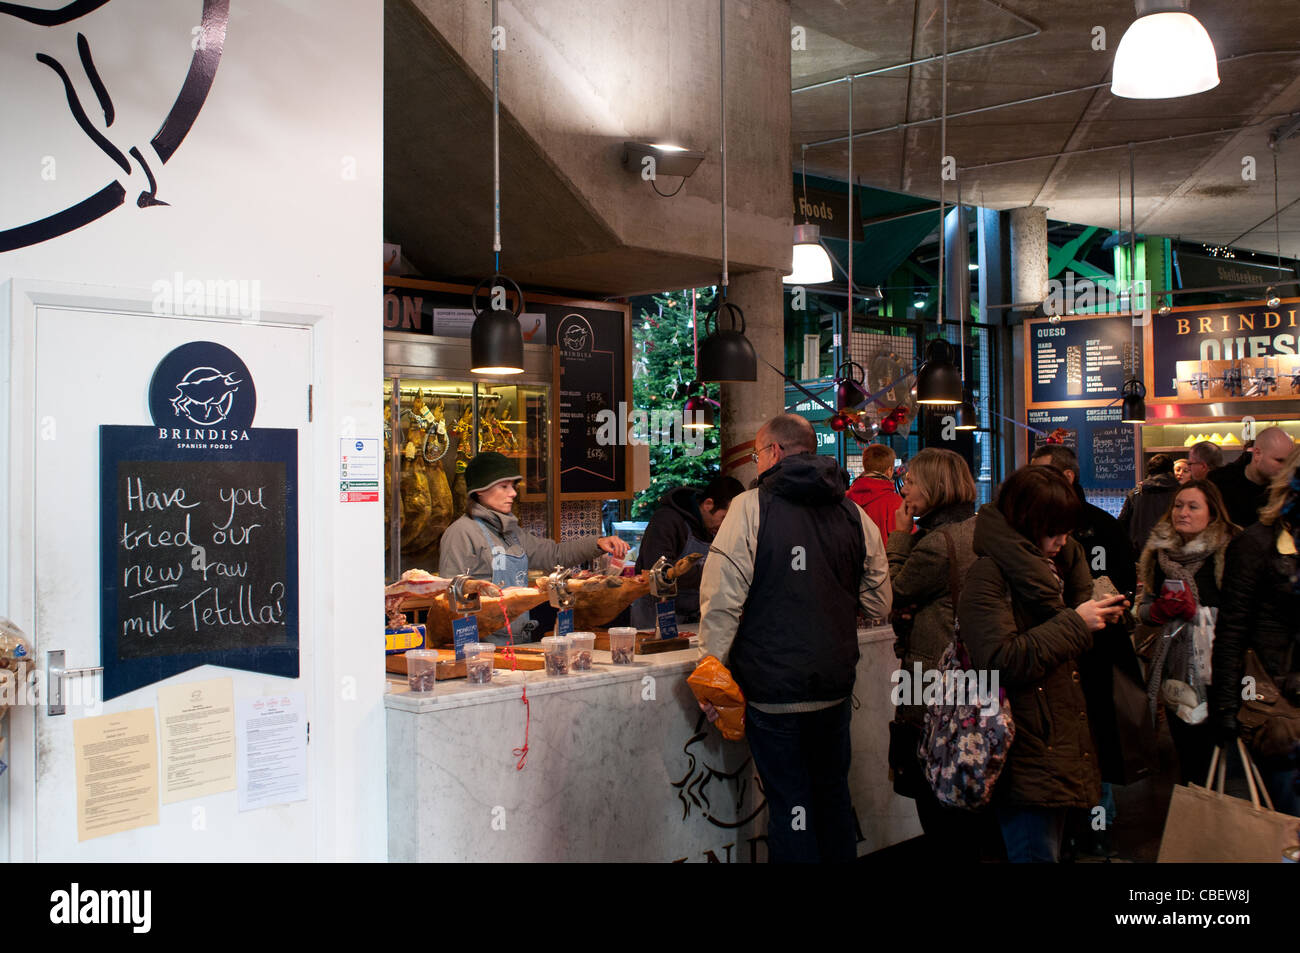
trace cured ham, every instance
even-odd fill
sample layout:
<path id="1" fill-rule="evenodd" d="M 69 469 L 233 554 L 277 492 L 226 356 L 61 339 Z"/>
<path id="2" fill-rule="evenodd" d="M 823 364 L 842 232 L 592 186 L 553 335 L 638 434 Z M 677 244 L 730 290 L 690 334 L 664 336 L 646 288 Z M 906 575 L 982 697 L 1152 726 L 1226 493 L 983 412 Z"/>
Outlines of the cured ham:
<path id="1" fill-rule="evenodd" d="M 448 590 L 452 581 L 417 569 L 408 571 L 395 583 L 385 589 L 386 610 L 390 627 L 405 623 L 404 609 L 428 608 L 426 631 L 429 645 L 451 644 L 453 640 L 452 621 L 454 617 L 450 607 Z M 477 614 L 480 633 L 487 634 L 503 627 L 506 613 L 512 621 L 548 598 L 541 590 L 529 587 L 506 587 L 503 591 L 488 581 L 470 579 L 465 586 L 467 594 L 480 594 L 482 608 Z"/>
<path id="2" fill-rule="evenodd" d="M 597 574 L 582 574 L 568 579 L 568 588 L 576 594 L 574 625 L 577 630 L 589 630 L 609 623 L 636 600 L 650 594 L 650 572 L 645 571 L 633 576 L 612 576 Z M 685 574 L 702 558 L 700 554 L 692 554 L 678 560 L 667 572 L 669 580 Z M 544 593 L 549 594 L 550 576 L 543 576 L 538 581 L 538 586 Z"/>

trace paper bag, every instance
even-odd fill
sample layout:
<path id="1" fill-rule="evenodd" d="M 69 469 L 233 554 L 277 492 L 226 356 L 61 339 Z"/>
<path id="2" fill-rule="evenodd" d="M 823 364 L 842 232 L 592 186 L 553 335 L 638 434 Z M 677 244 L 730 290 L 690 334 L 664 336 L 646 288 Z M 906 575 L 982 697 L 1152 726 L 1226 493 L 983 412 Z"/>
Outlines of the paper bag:
<path id="1" fill-rule="evenodd" d="M 1239 739 L 1237 746 L 1245 765 L 1252 797 L 1250 801 L 1223 794 L 1226 755 L 1220 760 L 1222 749 L 1215 749 L 1206 786 L 1180 785 L 1174 788 L 1157 862 L 1228 863 L 1279 863 L 1282 859 L 1284 849 L 1293 844 L 1300 819 L 1274 811 L 1257 769 Z M 1217 790 L 1210 787 L 1217 763 L 1219 767 Z M 1261 806 L 1259 796 L 1262 791 L 1266 804 Z"/>

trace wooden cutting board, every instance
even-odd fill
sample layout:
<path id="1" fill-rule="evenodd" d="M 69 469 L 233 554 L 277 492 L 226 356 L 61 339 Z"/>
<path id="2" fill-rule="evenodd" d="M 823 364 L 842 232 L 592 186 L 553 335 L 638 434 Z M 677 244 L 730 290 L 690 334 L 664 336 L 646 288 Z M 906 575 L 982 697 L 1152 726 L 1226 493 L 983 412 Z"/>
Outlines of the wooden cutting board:
<path id="1" fill-rule="evenodd" d="M 637 631 L 636 637 L 635 654 L 641 655 L 654 654 L 681 650 L 689 648 L 689 636 L 694 633 L 685 633 L 675 638 L 669 639 L 659 639 L 655 637 L 654 631 L 644 632 Z M 599 650 L 609 651 L 610 641 L 608 631 L 598 629 L 594 632 L 596 637 L 594 647 Z"/>
<path id="2" fill-rule="evenodd" d="M 438 681 L 449 679 L 466 677 L 466 664 L 464 660 L 455 660 L 455 649 L 437 649 L 439 657 L 436 669 L 436 677 Z M 520 670 L 539 670 L 544 668 L 544 659 L 539 655 L 534 657 L 523 652 L 522 647 L 516 647 L 516 668 Z M 407 675 L 407 668 L 405 654 L 386 655 L 386 670 L 391 673 Z M 494 655 L 494 671 L 509 671 L 511 667 L 509 661 L 503 653 L 497 651 Z"/>

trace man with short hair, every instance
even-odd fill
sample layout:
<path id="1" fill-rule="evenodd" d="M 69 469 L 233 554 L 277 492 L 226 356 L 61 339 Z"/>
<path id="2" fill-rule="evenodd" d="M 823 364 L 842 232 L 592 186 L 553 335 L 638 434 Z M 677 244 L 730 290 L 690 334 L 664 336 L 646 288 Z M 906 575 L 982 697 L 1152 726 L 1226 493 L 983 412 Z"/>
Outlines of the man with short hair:
<path id="1" fill-rule="evenodd" d="M 1245 528 L 1258 521 L 1258 510 L 1267 503 L 1271 481 L 1284 470 L 1287 459 L 1296 444 L 1282 427 L 1274 426 L 1259 432 L 1251 450 L 1243 452 L 1241 461 L 1211 472 L 1208 479 L 1218 487 L 1227 507 L 1229 518 L 1240 527 Z"/>
<path id="2" fill-rule="evenodd" d="M 1221 448 L 1212 442 L 1208 441 L 1201 441 L 1191 447 L 1187 458 L 1190 476 L 1192 480 L 1208 479 L 1209 474 L 1223 465 L 1223 456 Z"/>
<path id="3" fill-rule="evenodd" d="M 888 539 L 889 533 L 894 530 L 896 513 L 903 500 L 896 490 L 893 475 L 896 457 L 893 448 L 880 444 L 870 444 L 864 448 L 862 455 L 863 472 L 851 485 L 846 495 L 863 509 L 880 530 L 882 539 Z"/>
<path id="4" fill-rule="evenodd" d="M 1174 460 L 1166 453 L 1156 453 L 1147 464 L 1147 478 L 1126 498 L 1118 518 L 1120 524 L 1127 532 L 1135 554 L 1140 556 L 1151 530 L 1172 504 L 1173 497 L 1180 485 L 1173 473 Z"/>
<path id="5" fill-rule="evenodd" d="M 746 698 L 745 731 L 769 807 L 768 846 L 772 862 L 852 861 L 856 856 L 855 822 L 849 792 L 851 698 L 859 656 L 856 617 L 859 608 L 869 618 L 887 617 L 891 603 L 887 556 L 877 527 L 846 495 L 847 477 L 833 457 L 815 455 L 816 437 L 807 419 L 784 413 L 763 424 L 756 437 L 757 487 L 735 497 L 711 548 L 701 587 L 701 650 L 728 666 Z"/>

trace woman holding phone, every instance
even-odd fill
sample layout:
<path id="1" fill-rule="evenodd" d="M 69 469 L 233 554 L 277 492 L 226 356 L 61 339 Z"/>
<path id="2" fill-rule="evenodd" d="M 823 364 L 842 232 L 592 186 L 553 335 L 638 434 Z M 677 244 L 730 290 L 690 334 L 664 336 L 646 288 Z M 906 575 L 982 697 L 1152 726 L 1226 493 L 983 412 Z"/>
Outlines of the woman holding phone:
<path id="1" fill-rule="evenodd" d="M 1101 782 L 1077 661 L 1093 645 L 1094 635 L 1121 616 L 1127 604 L 1122 595 L 1092 600 L 1093 584 L 1086 556 L 1070 533 L 1077 525 L 1080 502 L 1068 479 L 1054 467 L 1026 466 L 1010 475 L 999 489 L 996 503 L 983 506 L 976 517 L 973 546 L 977 559 L 966 580 L 959 607 L 960 628 L 976 669 L 994 669 L 1011 705 L 1016 732 L 1002 773 L 996 783 L 993 800 L 1010 862 L 1058 862 L 1068 808 L 1090 809 L 1099 803 Z"/>
<path id="2" fill-rule="evenodd" d="M 1200 678 L 1192 661 L 1196 626 L 1211 626 L 1220 603 L 1227 546 L 1241 530 L 1230 521 L 1219 489 L 1207 480 L 1191 480 L 1178 490 L 1169 509 L 1154 526 L 1139 560 L 1138 577 L 1141 590 L 1135 611 L 1141 623 L 1163 627 L 1153 660 L 1152 680 L 1167 709 L 1171 735 L 1179 756 L 1183 782 L 1204 783 L 1213 747 L 1203 684 L 1192 683 Z M 1198 613 L 1201 608 L 1211 609 L 1209 614 Z"/>

